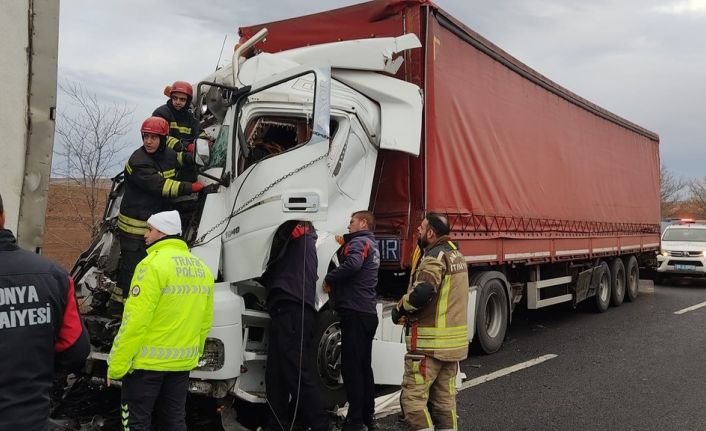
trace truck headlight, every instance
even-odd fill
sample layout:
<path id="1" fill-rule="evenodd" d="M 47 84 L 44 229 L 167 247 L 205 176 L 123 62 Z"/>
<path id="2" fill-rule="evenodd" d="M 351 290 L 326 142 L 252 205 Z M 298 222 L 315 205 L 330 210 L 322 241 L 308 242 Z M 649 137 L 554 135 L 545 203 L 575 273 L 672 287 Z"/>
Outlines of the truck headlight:
<path id="1" fill-rule="evenodd" d="M 204 351 L 198 363 L 198 371 L 217 371 L 223 367 L 225 355 L 224 346 L 223 342 L 219 339 L 211 338 L 207 338 L 205 342 Z"/>
<path id="2" fill-rule="evenodd" d="M 661 253 L 661 255 L 666 257 L 669 256 L 669 252 L 665 250 L 662 250 Z"/>

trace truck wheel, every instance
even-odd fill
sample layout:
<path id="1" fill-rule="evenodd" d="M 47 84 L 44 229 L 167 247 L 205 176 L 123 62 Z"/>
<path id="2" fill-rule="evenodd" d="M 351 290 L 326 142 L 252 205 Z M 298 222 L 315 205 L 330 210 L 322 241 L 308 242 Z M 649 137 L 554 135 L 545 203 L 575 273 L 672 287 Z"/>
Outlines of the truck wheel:
<path id="1" fill-rule="evenodd" d="M 315 383 L 318 387 L 325 409 L 332 409 L 345 403 L 346 399 L 344 385 L 340 383 L 341 369 L 341 333 L 340 318 L 334 310 L 326 309 L 317 314 L 317 326 L 313 339 L 310 364 L 313 364 L 313 372 Z"/>
<path id="2" fill-rule="evenodd" d="M 603 261 L 594 271 L 601 271 L 594 298 L 594 310 L 599 313 L 605 312 L 608 308 L 610 304 L 611 292 L 611 281 L 610 271 L 606 262 Z"/>
<path id="3" fill-rule="evenodd" d="M 625 258 L 624 264 L 626 271 L 626 285 L 625 300 L 631 302 L 635 300 L 638 296 L 639 278 L 639 269 L 637 259 L 633 254 Z M 661 280 L 658 282 L 656 278 L 654 282 L 660 284 Z M 655 274 L 655 277 L 661 276 L 659 274 Z"/>
<path id="4" fill-rule="evenodd" d="M 616 257 L 611 263 L 610 267 L 611 283 L 611 304 L 614 306 L 618 306 L 622 304 L 625 296 L 625 287 L 626 281 L 624 264 L 620 258 Z"/>
<path id="5" fill-rule="evenodd" d="M 508 322 L 507 296 L 505 287 L 501 280 L 494 278 L 487 281 L 481 288 L 481 292 L 476 319 L 476 334 L 480 349 L 484 354 L 491 354 L 497 352 L 502 345 L 506 334 Z"/>

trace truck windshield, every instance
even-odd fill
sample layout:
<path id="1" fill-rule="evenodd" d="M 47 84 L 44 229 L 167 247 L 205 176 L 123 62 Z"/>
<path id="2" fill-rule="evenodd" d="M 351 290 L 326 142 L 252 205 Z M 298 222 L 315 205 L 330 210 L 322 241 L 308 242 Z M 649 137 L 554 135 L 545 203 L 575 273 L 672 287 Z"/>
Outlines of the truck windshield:
<path id="1" fill-rule="evenodd" d="M 244 147 L 243 157 L 239 154 L 239 172 L 256 162 L 286 152 L 309 142 L 312 136 L 312 121 L 314 113 L 315 77 L 313 73 L 308 73 L 263 89 L 251 94 L 246 98 L 240 111 L 238 139 L 242 139 L 241 147 Z"/>
<path id="2" fill-rule="evenodd" d="M 666 230 L 662 239 L 664 241 L 673 241 L 696 242 L 706 242 L 706 229 L 677 228 L 672 228 Z"/>

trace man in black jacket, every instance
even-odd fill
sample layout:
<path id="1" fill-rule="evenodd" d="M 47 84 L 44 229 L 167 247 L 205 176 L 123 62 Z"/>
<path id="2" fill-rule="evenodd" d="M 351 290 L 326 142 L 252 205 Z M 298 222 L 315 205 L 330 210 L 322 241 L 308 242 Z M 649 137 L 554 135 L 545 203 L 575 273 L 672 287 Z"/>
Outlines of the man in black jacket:
<path id="1" fill-rule="evenodd" d="M 172 85 L 165 88 L 165 93 L 170 99 L 163 105 L 154 110 L 153 116 L 164 118 L 169 123 L 169 136 L 175 139 L 168 139 L 167 144 L 168 147 L 178 152 L 193 152 L 193 146 L 200 133 L 200 125 L 189 109 L 193 96 L 193 91 L 192 87 L 188 82 L 182 81 L 176 81 Z M 197 177 L 197 173 L 194 167 L 187 166 L 179 170 L 177 177 L 178 180 L 195 181 Z"/>
<path id="2" fill-rule="evenodd" d="M 193 156 L 188 153 L 177 153 L 165 145 L 169 129 L 168 121 L 158 117 L 150 117 L 143 122 L 141 129 L 143 145 L 132 154 L 125 166 L 125 191 L 121 202 L 117 225 L 119 232 L 121 254 L 116 288 L 111 296 L 110 313 L 116 315 L 121 314 L 123 301 L 127 296 L 135 266 L 147 255 L 143 236 L 147 230 L 147 219 L 153 214 L 172 209 L 171 200 L 176 197 L 199 192 L 204 188 L 203 184 L 198 182 L 179 181 L 174 179 L 178 167 L 193 164 Z"/>
<path id="3" fill-rule="evenodd" d="M 74 370 L 82 368 L 91 349 L 87 333 L 81 322 L 75 298 L 73 280 L 65 271 L 51 261 L 36 254 L 19 248 L 12 232 L 4 228 L 5 222 L 3 203 L 0 195 L 0 430 L 48 430 L 50 392 L 56 367 Z"/>
<path id="4" fill-rule="evenodd" d="M 267 290 L 267 306 L 270 316 L 266 374 L 266 393 L 271 412 L 268 422 L 268 430 L 289 429 L 294 418 L 289 415 L 290 398 L 306 424 L 314 431 L 330 430 L 329 424 L 317 389 L 313 381 L 306 354 L 310 349 L 316 321 L 315 299 L 318 262 L 316 248 L 317 236 L 311 222 L 288 221 L 284 223 L 275 234 L 267 268 L 260 281 Z"/>
<path id="5" fill-rule="evenodd" d="M 341 346 L 342 374 L 349 407 L 343 431 L 354 431 L 377 430 L 377 425 L 374 421 L 374 378 L 372 368 L 372 343 L 378 322 L 376 305 L 378 274 L 380 263 L 380 254 L 373 232 L 375 220 L 371 211 L 359 211 L 352 214 L 348 227 L 349 233 L 343 236 L 344 243 L 338 253 L 340 265 L 329 272 L 325 278 L 325 290 L 330 291 L 335 308 L 341 319 Z"/>

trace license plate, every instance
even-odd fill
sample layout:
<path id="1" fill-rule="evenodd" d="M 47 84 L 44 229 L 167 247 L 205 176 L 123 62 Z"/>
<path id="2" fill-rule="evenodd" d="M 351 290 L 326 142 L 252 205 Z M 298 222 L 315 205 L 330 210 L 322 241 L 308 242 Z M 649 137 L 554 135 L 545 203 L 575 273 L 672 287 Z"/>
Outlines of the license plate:
<path id="1" fill-rule="evenodd" d="M 678 264 L 674 264 L 675 270 L 685 270 L 689 271 L 690 270 L 694 270 L 695 267 L 692 265 Z"/>
<path id="2" fill-rule="evenodd" d="M 386 262 L 400 262 L 400 240 L 397 238 L 383 238 L 377 240 L 379 248 L 381 261 Z"/>

